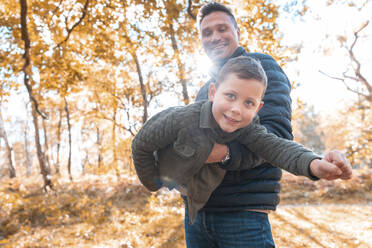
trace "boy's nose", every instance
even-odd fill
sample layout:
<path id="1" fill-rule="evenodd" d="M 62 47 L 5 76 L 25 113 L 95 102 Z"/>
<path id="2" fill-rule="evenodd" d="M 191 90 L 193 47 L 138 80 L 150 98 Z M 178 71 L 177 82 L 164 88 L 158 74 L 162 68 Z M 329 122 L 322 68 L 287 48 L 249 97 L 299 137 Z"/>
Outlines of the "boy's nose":
<path id="1" fill-rule="evenodd" d="M 231 112 L 235 114 L 236 115 L 240 115 L 241 111 L 241 109 L 240 104 L 236 104 L 238 103 L 234 104 L 233 104 L 231 108 Z"/>

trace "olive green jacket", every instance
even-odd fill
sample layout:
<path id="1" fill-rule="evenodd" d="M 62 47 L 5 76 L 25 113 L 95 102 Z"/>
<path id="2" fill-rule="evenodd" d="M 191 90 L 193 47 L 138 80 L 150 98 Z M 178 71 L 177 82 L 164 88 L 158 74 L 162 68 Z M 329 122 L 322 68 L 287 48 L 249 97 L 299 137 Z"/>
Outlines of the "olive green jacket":
<path id="1" fill-rule="evenodd" d="M 296 175 L 302 175 L 314 179 L 309 173 L 309 165 L 311 161 L 320 157 L 298 143 L 280 138 L 267 132 L 265 128 L 259 124 L 258 116 L 246 127 L 231 133 L 227 133 L 221 130 L 214 120 L 211 109 L 213 103 L 206 100 L 181 107 L 171 107 L 157 114 L 148 120 L 132 141 L 132 155 L 135 168 L 138 176 L 143 185 L 150 191 L 155 191 L 164 186 L 175 188 L 186 189 L 189 215 L 192 224 L 198 211 L 203 207 L 214 190 L 221 182 L 227 170 L 232 169 L 236 170 L 252 168 L 261 164 L 263 159 L 273 165 L 288 171 Z M 248 148 L 252 153 L 244 154 L 245 163 L 241 163 L 242 168 L 222 168 L 217 164 L 204 164 L 208 157 L 215 143 L 224 144 L 233 140 L 237 140 Z M 153 153 L 157 150 L 158 162 Z"/>

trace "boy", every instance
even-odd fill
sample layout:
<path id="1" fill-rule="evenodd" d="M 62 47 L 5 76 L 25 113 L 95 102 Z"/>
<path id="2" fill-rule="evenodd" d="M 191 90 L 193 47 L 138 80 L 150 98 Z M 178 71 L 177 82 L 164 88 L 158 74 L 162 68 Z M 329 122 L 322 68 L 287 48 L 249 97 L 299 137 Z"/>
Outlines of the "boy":
<path id="1" fill-rule="evenodd" d="M 313 179 L 318 179 L 310 173 L 312 168 L 320 166 L 334 166 L 297 143 L 279 138 L 272 134 L 267 133 L 265 128 L 259 124 L 257 113 L 263 105 L 262 99 L 267 85 L 267 79 L 264 71 L 259 62 L 249 57 L 241 56 L 229 60 L 222 68 L 219 73 L 215 84 L 211 84 L 209 88 L 209 101 L 198 102 L 184 107 L 173 107 L 159 113 L 146 123 L 132 141 L 132 152 L 134 164 L 139 178 L 145 187 L 151 191 L 155 191 L 165 184 L 168 188 L 177 187 L 183 195 L 187 195 L 188 211 L 191 223 L 194 221 L 198 210 L 202 208 L 215 188 L 220 184 L 227 170 L 247 169 L 261 164 L 263 159 L 296 175 L 303 175 Z M 228 166 L 217 164 L 204 164 L 208 157 L 215 143 L 224 144 L 236 139 L 253 153 L 245 154 L 245 168 L 232 168 Z M 158 165 L 156 165 L 154 154 L 156 150 L 158 154 Z"/>

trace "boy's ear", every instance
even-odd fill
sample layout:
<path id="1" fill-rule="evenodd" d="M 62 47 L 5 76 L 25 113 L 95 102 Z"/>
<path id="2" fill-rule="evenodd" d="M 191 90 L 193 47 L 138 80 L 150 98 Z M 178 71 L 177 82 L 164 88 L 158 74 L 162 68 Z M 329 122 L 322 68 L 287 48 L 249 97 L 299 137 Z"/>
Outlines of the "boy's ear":
<path id="1" fill-rule="evenodd" d="M 257 110 L 256 114 L 260 111 L 264 104 L 264 103 L 265 102 L 261 101 L 257 109 Z"/>
<path id="2" fill-rule="evenodd" d="M 216 90 L 216 87 L 214 83 L 210 83 L 208 91 L 208 95 L 209 101 L 213 102 Z"/>

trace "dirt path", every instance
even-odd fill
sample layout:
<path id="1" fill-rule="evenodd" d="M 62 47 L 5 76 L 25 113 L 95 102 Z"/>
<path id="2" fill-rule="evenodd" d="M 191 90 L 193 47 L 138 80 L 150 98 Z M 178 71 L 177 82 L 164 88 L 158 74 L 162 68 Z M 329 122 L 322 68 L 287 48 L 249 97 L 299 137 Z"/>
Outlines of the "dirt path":
<path id="1" fill-rule="evenodd" d="M 155 193 L 150 193 L 135 179 L 126 179 L 121 182 L 115 182 L 110 176 L 89 176 L 73 183 L 61 181 L 56 185 L 56 192 L 45 194 L 37 191 L 39 183 L 21 184 L 25 182 L 14 180 L 0 184 L 0 247 L 73 247 L 166 248 L 184 248 L 183 203 L 178 193 L 161 190 Z M 281 204 L 270 216 L 275 243 L 278 248 L 372 248 L 372 170 L 357 172 L 352 180 L 331 182 L 320 181 L 316 182 L 285 174 L 282 183 Z"/>
<path id="2" fill-rule="evenodd" d="M 287 205 L 279 206 L 276 212 L 270 214 L 270 219 L 272 226 L 274 239 L 277 247 L 298 247 L 321 248 L 341 247 L 356 248 L 365 248 L 372 247 L 372 204 L 340 205 L 326 204 L 324 205 L 302 205 L 298 206 L 292 205 Z"/>

